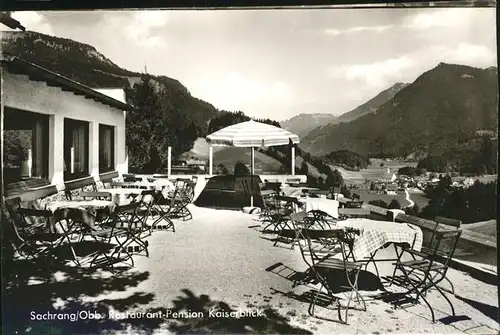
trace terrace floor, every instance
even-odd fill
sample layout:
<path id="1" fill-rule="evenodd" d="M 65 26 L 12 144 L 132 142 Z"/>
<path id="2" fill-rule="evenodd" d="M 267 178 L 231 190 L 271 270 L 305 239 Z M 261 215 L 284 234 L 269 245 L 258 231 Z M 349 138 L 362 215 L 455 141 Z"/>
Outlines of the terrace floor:
<path id="1" fill-rule="evenodd" d="M 104 271 L 95 273 L 64 266 L 51 273 L 42 270 L 40 265 L 32 264 L 28 271 L 32 277 L 30 285 L 7 288 L 4 294 L 4 325 L 21 332 L 29 326 L 32 333 L 62 334 L 73 333 L 133 334 L 204 333 L 312 333 L 316 334 L 441 333 L 497 334 L 500 329 L 498 321 L 498 298 L 497 287 L 477 280 L 464 273 L 451 269 L 448 276 L 455 284 L 456 296 L 450 296 L 458 317 L 449 318 L 449 305 L 435 290 L 429 293 L 429 299 L 435 307 L 437 323 L 431 322 L 429 309 L 423 304 L 403 309 L 394 309 L 391 304 L 378 296 L 382 287 L 380 280 L 371 271 L 360 275 L 360 286 L 367 297 L 367 311 L 350 311 L 349 325 L 320 320 L 309 316 L 307 312 L 310 294 L 316 285 L 303 285 L 292 289 L 293 277 L 307 268 L 298 249 L 292 251 L 286 243 L 273 246 L 273 235 L 261 234 L 259 224 L 252 216 L 240 212 L 191 207 L 194 220 L 176 222 L 176 232 L 158 231 L 149 238 L 150 257 L 135 256 L 135 268 L 115 275 Z M 29 320 L 33 315 L 56 311 L 67 313 L 76 313 L 84 311 L 102 313 L 102 318 L 92 320 L 64 321 L 43 321 Z M 220 307 L 226 310 L 250 310 L 264 313 L 239 319 L 210 317 L 209 310 L 213 307 Z M 181 318 L 164 320 L 149 314 L 139 317 L 132 312 L 142 313 L 168 311 L 204 312 L 204 318 Z M 392 274 L 392 264 L 382 263 L 378 266 L 382 277 Z M 108 318 L 111 311 L 129 313 L 129 319 L 117 320 Z M 336 318 L 336 311 L 317 307 L 318 314 Z M 390 248 L 381 257 L 387 256 L 394 249 Z M 389 290 L 399 290 L 393 286 Z"/>

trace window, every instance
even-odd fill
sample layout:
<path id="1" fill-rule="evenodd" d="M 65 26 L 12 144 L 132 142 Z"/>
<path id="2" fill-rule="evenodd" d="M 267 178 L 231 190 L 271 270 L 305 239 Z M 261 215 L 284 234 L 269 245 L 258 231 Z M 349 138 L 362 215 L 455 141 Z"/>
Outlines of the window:
<path id="1" fill-rule="evenodd" d="M 48 140 L 49 136 L 49 116 L 15 109 L 6 107 L 4 121 L 4 177 L 6 184 L 35 178 L 40 179 L 48 179 L 48 164 L 49 160 L 48 149 L 49 144 Z"/>
<path id="2" fill-rule="evenodd" d="M 99 171 L 100 173 L 114 170 L 114 127 L 100 124 L 99 127 Z"/>
<path id="3" fill-rule="evenodd" d="M 87 122 L 65 118 L 64 123 L 64 180 L 70 180 L 90 175 L 89 174 L 89 123 Z"/>

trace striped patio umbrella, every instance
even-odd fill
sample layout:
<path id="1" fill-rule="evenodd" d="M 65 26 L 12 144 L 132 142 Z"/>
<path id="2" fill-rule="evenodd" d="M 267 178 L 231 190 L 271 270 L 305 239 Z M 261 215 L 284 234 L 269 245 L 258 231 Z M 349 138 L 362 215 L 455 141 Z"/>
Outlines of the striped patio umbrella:
<path id="1" fill-rule="evenodd" d="M 299 138 L 297 135 L 279 127 L 251 120 L 249 121 L 243 122 L 226 127 L 211 134 L 206 137 L 208 143 L 212 146 L 223 146 L 244 147 L 251 148 L 251 171 L 252 179 L 253 181 L 254 169 L 254 148 L 285 145 L 290 144 L 296 144 L 300 142 Z M 251 206 L 253 206 L 253 196 L 251 196 Z M 210 160 L 212 163 L 212 159 L 210 156 Z"/>
<path id="2" fill-rule="evenodd" d="M 207 136 L 207 142 L 214 146 L 254 147 L 264 147 L 285 145 L 292 141 L 293 144 L 299 143 L 299 137 L 291 132 L 275 126 L 251 120 L 241 123 L 235 124 L 219 130 Z"/>

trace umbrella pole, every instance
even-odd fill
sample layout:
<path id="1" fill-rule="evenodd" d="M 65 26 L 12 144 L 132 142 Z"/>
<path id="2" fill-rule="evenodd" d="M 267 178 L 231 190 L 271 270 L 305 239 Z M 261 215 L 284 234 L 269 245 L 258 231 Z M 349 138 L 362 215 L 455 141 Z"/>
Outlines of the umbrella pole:
<path id="1" fill-rule="evenodd" d="M 254 169 L 254 147 L 251 147 L 251 177 L 250 194 L 250 206 L 253 207 L 253 187 Z"/>

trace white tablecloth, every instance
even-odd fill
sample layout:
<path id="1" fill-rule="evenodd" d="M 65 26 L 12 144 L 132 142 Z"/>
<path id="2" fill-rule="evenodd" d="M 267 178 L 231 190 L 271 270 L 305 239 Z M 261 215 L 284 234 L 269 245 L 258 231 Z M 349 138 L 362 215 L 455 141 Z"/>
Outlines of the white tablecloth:
<path id="1" fill-rule="evenodd" d="M 142 191 L 146 191 L 144 189 L 136 188 L 110 188 L 108 189 L 103 189 L 99 191 L 101 192 L 105 192 L 109 193 L 113 195 L 117 194 L 121 195 L 125 195 L 136 194 L 138 195 L 142 193 Z"/>
<path id="2" fill-rule="evenodd" d="M 95 200 L 63 200 L 48 202 L 46 206 L 46 209 L 54 212 L 59 209 L 64 208 L 82 208 L 89 207 L 102 208 L 108 206 L 113 205 L 113 202 L 106 200 L 99 200 L 93 199 Z"/>
<path id="3" fill-rule="evenodd" d="M 330 215 L 335 218 L 339 217 L 338 211 L 339 203 L 338 201 L 324 198 L 313 198 L 308 197 L 304 198 L 301 198 L 298 200 L 305 204 L 305 208 L 306 212 L 314 210 L 320 210 Z"/>
<path id="4" fill-rule="evenodd" d="M 168 179 L 156 179 L 152 182 L 150 181 L 146 178 L 145 177 L 142 181 L 138 181 L 132 184 L 134 184 L 138 186 L 145 186 L 149 188 L 150 189 L 162 190 L 166 189 L 169 192 L 175 190 L 175 186 L 173 182 Z"/>

